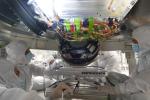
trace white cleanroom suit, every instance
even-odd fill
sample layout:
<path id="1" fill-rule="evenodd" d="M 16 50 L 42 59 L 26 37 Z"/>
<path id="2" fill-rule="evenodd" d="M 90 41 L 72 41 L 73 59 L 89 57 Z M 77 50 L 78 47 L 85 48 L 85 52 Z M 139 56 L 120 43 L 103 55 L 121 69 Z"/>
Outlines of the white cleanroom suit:
<path id="1" fill-rule="evenodd" d="M 137 74 L 123 83 L 116 86 L 116 91 L 122 94 L 127 94 L 128 96 L 127 100 L 150 100 L 150 25 L 145 25 L 147 26 L 140 27 L 133 31 L 133 38 L 134 38 L 138 41 L 140 50 L 139 55 L 139 65 L 137 65 Z M 124 100 L 126 100 L 125 98 Z"/>
<path id="2" fill-rule="evenodd" d="M 21 41 L 15 41 L 13 42 L 12 42 L 6 46 L 7 58 L 5 59 L 0 59 L 0 100 L 42 100 L 42 98 L 38 96 L 36 92 L 30 90 L 32 85 L 31 86 L 31 81 L 32 75 L 36 75 L 41 76 L 44 74 L 47 74 L 47 76 L 49 72 L 49 68 L 39 67 L 29 64 L 29 57 L 30 59 L 32 55 L 29 51 L 28 53 L 28 46 L 25 42 Z M 54 64 L 53 66 L 55 66 Z"/>
<path id="3" fill-rule="evenodd" d="M 1 59 L 0 62 L 0 100 L 44 100 L 40 97 L 39 97 L 37 93 L 33 91 L 29 91 L 27 92 L 24 90 L 20 88 L 16 88 L 18 87 L 21 87 L 21 84 L 23 85 L 24 83 L 20 83 L 18 76 L 16 75 L 14 71 L 14 67 L 12 63 L 10 63 L 6 60 Z M 18 85 L 20 86 L 17 86 Z"/>

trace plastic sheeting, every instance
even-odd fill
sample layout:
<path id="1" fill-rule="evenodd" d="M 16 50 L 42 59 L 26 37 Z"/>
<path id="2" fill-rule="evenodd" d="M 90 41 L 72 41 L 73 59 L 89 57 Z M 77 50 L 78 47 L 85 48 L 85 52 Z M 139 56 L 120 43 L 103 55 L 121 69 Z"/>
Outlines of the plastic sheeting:
<path id="1" fill-rule="evenodd" d="M 138 42 L 140 50 L 137 57 L 138 62 L 138 66 L 137 71 L 139 72 L 145 69 L 146 69 L 150 68 L 149 66 L 150 64 L 150 41 L 149 43 L 150 39 L 149 36 L 150 38 L 150 32 L 149 34 L 150 30 L 150 25 L 146 25 L 141 27 L 140 27 L 134 30 L 133 33 L 133 38 L 135 38 Z"/>
<path id="2" fill-rule="evenodd" d="M 56 51 L 42 50 L 34 50 L 32 49 L 31 51 L 34 56 L 30 63 L 39 67 L 43 67 L 43 66 L 47 68 L 50 67 L 49 64 L 51 60 L 54 60 L 54 56 L 56 52 L 57 53 Z M 33 90 L 43 90 L 48 87 L 55 82 L 56 82 L 56 79 L 55 79 L 51 77 L 47 77 L 44 75 L 42 76 L 33 76 L 32 79 L 33 86 L 32 87 Z"/>
<path id="3" fill-rule="evenodd" d="M 0 100 L 45 100 L 43 99 L 39 96 L 38 95 L 35 91 L 26 92 L 18 88 L 12 88 L 8 89 L 5 91 L 4 92 L 0 97 Z"/>
<path id="4" fill-rule="evenodd" d="M 51 79 L 44 77 L 40 76 L 36 76 L 32 78 L 33 85 L 32 89 L 35 90 L 45 90 L 43 89 L 47 88 L 52 84 L 56 82 L 56 80 L 55 79 Z"/>
<path id="5" fill-rule="evenodd" d="M 137 39 L 138 42 L 140 47 L 141 51 L 146 51 L 150 49 L 150 42 L 149 44 L 150 38 L 149 39 L 150 35 L 150 32 L 149 34 L 150 30 L 150 25 L 147 25 L 140 27 L 134 30 L 133 33 L 133 38 Z"/>
<path id="6" fill-rule="evenodd" d="M 122 83 L 126 80 L 128 79 L 129 71 L 127 61 L 125 57 L 125 54 L 120 51 L 107 51 L 103 52 L 100 52 L 100 54 L 94 62 L 89 65 L 90 66 L 95 67 L 99 67 L 103 69 L 104 69 L 109 72 L 108 76 L 107 77 L 107 81 L 108 79 L 110 83 L 111 82 L 112 85 L 116 85 L 117 84 Z M 43 63 L 44 61 L 46 64 L 47 60 L 47 59 L 51 59 L 52 55 L 57 55 L 57 52 L 53 51 L 45 50 L 31 50 L 32 52 L 35 56 L 34 60 L 33 60 L 36 65 L 39 65 Z M 36 89 L 42 89 L 43 87 L 42 82 L 43 84 L 43 79 L 42 77 L 38 78 L 39 77 L 34 77 L 33 80 L 33 88 Z M 61 61 L 63 63 L 64 67 L 66 67 L 70 68 L 71 67 L 76 68 L 80 67 L 78 68 L 84 68 L 87 66 L 79 66 L 81 67 L 72 66 L 66 63 Z M 46 78 L 46 82 L 47 82 L 51 81 L 49 79 L 47 80 Z M 95 78 L 95 82 L 97 79 L 98 78 Z"/>
<path id="7" fill-rule="evenodd" d="M 102 51 L 104 52 L 100 52 L 100 53 L 95 61 L 95 62 L 92 63 L 88 66 L 97 66 L 105 69 L 106 71 L 111 72 L 115 72 L 126 75 L 128 76 L 129 74 L 129 67 L 127 63 L 127 60 L 125 56 L 125 53 L 123 53 L 120 51 Z"/>

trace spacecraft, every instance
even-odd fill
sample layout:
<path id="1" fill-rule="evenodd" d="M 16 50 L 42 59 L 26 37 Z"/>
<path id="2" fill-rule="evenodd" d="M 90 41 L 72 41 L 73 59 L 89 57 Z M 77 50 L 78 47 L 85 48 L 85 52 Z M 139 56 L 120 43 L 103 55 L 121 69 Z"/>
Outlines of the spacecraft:
<path id="1" fill-rule="evenodd" d="M 126 0 L 122 1 L 116 0 L 86 0 L 82 1 L 78 0 L 43 0 L 45 1 L 39 0 L 2 0 L 3 4 L 3 9 L 10 13 L 9 14 L 3 11 L 1 16 L 3 20 L 4 21 L 12 25 L 14 25 L 21 22 L 25 24 L 30 31 L 35 33 L 37 36 L 44 37 L 48 38 L 48 36 L 54 36 L 58 41 L 58 49 L 61 55 L 61 56 L 67 63 L 75 65 L 86 65 L 93 61 L 97 56 L 99 51 L 101 50 L 101 42 L 109 39 L 114 36 L 119 35 L 123 29 L 122 24 L 126 16 L 133 7 L 137 2 L 137 0 Z M 54 34 L 51 33 L 53 32 Z"/>

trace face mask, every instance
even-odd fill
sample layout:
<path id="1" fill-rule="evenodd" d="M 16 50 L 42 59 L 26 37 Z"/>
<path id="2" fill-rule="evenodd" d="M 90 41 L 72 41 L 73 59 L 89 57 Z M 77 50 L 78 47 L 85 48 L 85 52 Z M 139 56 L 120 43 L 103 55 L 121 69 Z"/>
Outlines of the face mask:
<path id="1" fill-rule="evenodd" d="M 138 44 L 132 44 L 132 48 L 134 52 L 139 52 L 140 50 L 140 48 Z"/>
<path id="2" fill-rule="evenodd" d="M 26 57 L 27 61 L 30 62 L 33 58 L 34 56 L 31 52 L 27 54 Z"/>

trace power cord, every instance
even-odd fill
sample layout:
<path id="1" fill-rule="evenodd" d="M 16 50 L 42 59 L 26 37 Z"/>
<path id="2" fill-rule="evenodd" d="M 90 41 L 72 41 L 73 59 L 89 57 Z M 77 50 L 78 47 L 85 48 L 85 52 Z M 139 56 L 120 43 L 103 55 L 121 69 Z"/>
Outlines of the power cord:
<path id="1" fill-rule="evenodd" d="M 78 88 L 79 90 L 80 81 L 78 81 L 73 91 L 74 94 Z"/>

